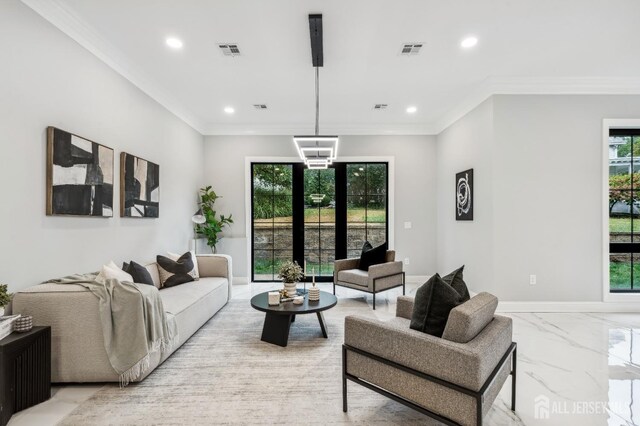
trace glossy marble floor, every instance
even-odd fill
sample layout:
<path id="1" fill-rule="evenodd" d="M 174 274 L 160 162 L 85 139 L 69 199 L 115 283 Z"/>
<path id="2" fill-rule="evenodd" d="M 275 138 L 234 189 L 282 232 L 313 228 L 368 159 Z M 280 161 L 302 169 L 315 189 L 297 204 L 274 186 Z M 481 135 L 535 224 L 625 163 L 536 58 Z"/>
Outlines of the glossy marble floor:
<path id="1" fill-rule="evenodd" d="M 538 313 L 504 313 L 514 319 L 514 339 L 518 344 L 518 383 L 517 410 L 515 414 L 509 412 L 510 386 L 506 384 L 494 407 L 497 412 L 490 416 L 488 423 L 498 425 L 631 425 L 640 424 L 640 314 Z M 15 415 L 10 422 L 10 426 L 55 424 L 100 389 L 100 385 L 55 387 L 51 400 Z M 392 317 L 395 311 L 395 297 L 401 292 L 394 290 L 378 296 L 376 314 L 382 319 Z M 274 287 L 271 283 L 234 286 L 234 299 L 249 299 L 252 295 Z M 371 305 L 371 296 L 339 287 L 338 296 L 359 299 Z M 407 287 L 407 294 L 413 293 L 419 284 L 410 282 Z M 321 289 L 330 290 L 331 284 L 321 284 Z"/>

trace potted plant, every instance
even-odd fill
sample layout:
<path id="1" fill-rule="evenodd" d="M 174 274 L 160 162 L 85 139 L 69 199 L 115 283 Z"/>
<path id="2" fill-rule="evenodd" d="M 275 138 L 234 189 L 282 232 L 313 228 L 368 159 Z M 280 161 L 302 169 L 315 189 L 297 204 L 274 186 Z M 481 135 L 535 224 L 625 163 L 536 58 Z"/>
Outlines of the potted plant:
<path id="1" fill-rule="evenodd" d="M 286 292 L 288 297 L 292 297 L 296 295 L 297 291 L 296 286 L 296 282 L 302 279 L 304 275 L 303 270 L 295 261 L 286 261 L 281 264 L 278 273 L 278 277 L 282 280 L 284 284 L 284 288 Z"/>
<path id="2" fill-rule="evenodd" d="M 6 305 L 8 305 L 11 299 L 11 295 L 8 291 L 8 285 L 4 284 L 0 284 L 0 317 L 4 315 L 4 309 Z"/>
<path id="3" fill-rule="evenodd" d="M 200 189 L 200 198 L 199 205 L 205 223 L 197 224 L 195 228 L 196 235 L 201 236 L 207 239 L 207 244 L 211 249 L 213 253 L 216 253 L 216 246 L 222 237 L 219 235 L 225 226 L 233 223 L 232 214 L 227 217 L 223 215 L 217 216 L 217 212 L 214 208 L 215 201 L 220 197 L 213 191 L 211 185 Z"/>

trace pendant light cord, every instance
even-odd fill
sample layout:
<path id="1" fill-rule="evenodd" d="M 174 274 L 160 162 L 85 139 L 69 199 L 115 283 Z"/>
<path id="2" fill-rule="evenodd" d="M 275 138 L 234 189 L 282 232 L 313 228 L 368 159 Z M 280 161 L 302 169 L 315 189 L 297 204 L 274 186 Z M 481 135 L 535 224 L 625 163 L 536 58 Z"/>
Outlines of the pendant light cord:
<path id="1" fill-rule="evenodd" d="M 315 131 L 315 135 L 318 136 L 319 134 L 319 67 L 315 67 L 315 88 L 316 102 Z"/>

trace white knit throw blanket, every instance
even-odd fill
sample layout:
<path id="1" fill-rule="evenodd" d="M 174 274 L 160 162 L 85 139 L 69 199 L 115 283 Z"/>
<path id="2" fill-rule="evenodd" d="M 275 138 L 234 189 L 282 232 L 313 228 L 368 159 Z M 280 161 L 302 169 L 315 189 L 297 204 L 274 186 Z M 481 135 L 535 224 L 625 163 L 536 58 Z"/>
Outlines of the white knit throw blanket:
<path id="1" fill-rule="evenodd" d="M 119 374 L 120 386 L 123 387 L 143 376 L 150 369 L 150 356 L 159 350 L 163 353 L 170 351 L 178 342 L 178 332 L 174 315 L 165 312 L 158 289 L 152 285 L 123 282 L 110 278 L 104 283 L 96 281 L 97 272 L 90 274 L 77 274 L 46 282 L 60 284 L 77 284 L 89 289 L 99 300 L 99 308 L 105 347 L 110 362 L 115 371 Z"/>

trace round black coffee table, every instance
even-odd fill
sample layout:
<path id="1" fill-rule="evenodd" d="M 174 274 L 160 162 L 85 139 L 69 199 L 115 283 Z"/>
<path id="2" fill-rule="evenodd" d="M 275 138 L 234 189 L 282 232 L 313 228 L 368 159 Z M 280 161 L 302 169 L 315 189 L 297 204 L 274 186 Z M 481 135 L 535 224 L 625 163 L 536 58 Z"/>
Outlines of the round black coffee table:
<path id="1" fill-rule="evenodd" d="M 292 302 L 282 302 L 278 305 L 269 306 L 268 301 L 268 292 L 261 293 L 255 296 L 251 300 L 251 306 L 257 310 L 266 312 L 261 340 L 284 347 L 287 346 L 290 327 L 295 320 L 296 315 L 316 313 L 319 321 L 324 339 L 328 337 L 326 324 L 322 312 L 323 311 L 331 308 L 337 304 L 337 299 L 335 295 L 320 290 L 320 301 L 309 301 L 307 293 L 304 296 L 304 303 L 297 305 Z"/>

